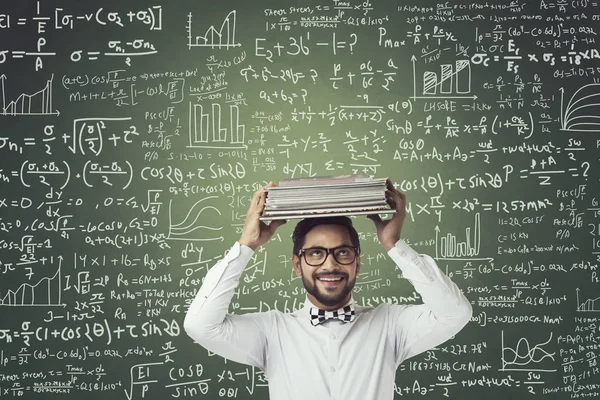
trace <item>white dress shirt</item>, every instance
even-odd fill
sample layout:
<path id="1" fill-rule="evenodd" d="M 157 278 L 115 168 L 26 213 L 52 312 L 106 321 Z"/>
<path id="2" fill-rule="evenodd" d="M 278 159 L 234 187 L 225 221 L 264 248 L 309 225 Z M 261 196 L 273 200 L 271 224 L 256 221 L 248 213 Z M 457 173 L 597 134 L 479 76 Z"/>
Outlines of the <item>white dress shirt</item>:
<path id="1" fill-rule="evenodd" d="M 356 318 L 352 323 L 339 320 L 328 320 L 316 326 L 311 325 L 309 309 L 312 305 L 307 296 L 303 309 L 288 313 L 275 310 L 238 315 L 228 313 L 229 305 L 240 278 L 253 253 L 252 249 L 237 242 L 229 251 L 207 274 L 185 317 L 184 328 L 188 335 L 205 348 L 225 358 L 262 369 L 267 377 L 270 398 L 274 400 L 393 400 L 396 369 L 403 360 L 441 344 L 461 330 L 471 318 L 472 308 L 460 290 L 438 267 L 432 257 L 418 254 L 400 239 L 388 254 L 421 296 L 424 304 L 414 305 L 381 304 L 376 307 L 355 306 Z"/>

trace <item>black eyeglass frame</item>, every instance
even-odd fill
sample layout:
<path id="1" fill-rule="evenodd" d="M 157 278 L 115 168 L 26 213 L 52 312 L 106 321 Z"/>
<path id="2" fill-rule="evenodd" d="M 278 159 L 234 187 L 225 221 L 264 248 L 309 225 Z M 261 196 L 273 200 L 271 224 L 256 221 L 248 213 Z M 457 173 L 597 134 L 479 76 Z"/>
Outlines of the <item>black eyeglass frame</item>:
<path id="1" fill-rule="evenodd" d="M 360 255 L 360 248 L 355 246 L 347 245 L 343 245 L 332 248 L 328 248 L 317 246 L 312 247 L 299 250 L 297 255 L 301 260 L 304 253 L 304 261 L 310 266 L 317 267 L 323 265 L 329 256 L 331 254 L 336 262 L 342 265 L 349 265 L 355 262 L 358 255 Z M 317 249 L 326 251 L 326 255 L 323 260 L 320 264 L 312 264 L 307 261 L 305 255 L 306 251 L 312 250 Z M 335 250 L 339 249 L 341 248 L 350 248 L 354 250 L 355 254 L 354 258 L 351 262 L 345 263 L 341 262 L 336 258 L 335 254 Z"/>

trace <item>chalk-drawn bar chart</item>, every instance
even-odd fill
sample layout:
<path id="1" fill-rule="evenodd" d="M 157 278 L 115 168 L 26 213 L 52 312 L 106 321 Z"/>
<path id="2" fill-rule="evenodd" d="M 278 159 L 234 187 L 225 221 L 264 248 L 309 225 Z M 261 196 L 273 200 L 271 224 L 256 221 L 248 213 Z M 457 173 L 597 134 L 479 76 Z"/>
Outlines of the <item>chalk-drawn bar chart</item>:
<path id="1" fill-rule="evenodd" d="M 213 49 L 228 49 L 231 47 L 238 47 L 242 45 L 236 42 L 236 10 L 232 10 L 224 19 L 221 25 L 218 29 L 212 24 L 202 35 L 194 36 L 193 34 L 192 21 L 192 12 L 188 14 L 187 28 L 188 38 L 188 49 L 195 47 L 209 47 Z"/>
<path id="2" fill-rule="evenodd" d="M 413 73 L 413 94 L 412 99 L 417 100 L 448 99 L 468 99 L 473 100 L 477 98 L 476 94 L 472 94 L 472 78 L 471 61 L 468 59 L 458 59 L 445 63 L 441 63 L 436 66 L 429 64 L 426 69 L 421 69 L 417 66 L 418 60 L 416 56 L 411 57 Z"/>
<path id="3" fill-rule="evenodd" d="M 473 227 L 468 227 L 464 229 L 464 235 L 456 235 L 450 232 L 443 234 L 440 228 L 436 226 L 435 231 L 436 255 L 436 259 L 441 260 L 492 260 L 488 257 L 479 257 L 481 245 L 481 218 L 480 213 L 475 213 Z"/>
<path id="4" fill-rule="evenodd" d="M 245 124 L 240 124 L 239 107 L 236 105 L 229 105 L 229 119 L 223 116 L 221 104 L 213 103 L 209 108 L 203 105 L 190 103 L 190 110 L 189 133 L 190 139 L 188 148 L 222 148 L 226 149 L 237 148 L 247 148 L 244 143 L 245 133 Z M 223 123 L 224 117 L 230 124 Z"/>
<path id="5" fill-rule="evenodd" d="M 453 64 L 441 64 L 438 71 L 425 71 L 423 74 L 423 95 L 450 94 L 463 94 L 471 92 L 471 69 L 469 60 L 458 60 Z"/>
<path id="6" fill-rule="evenodd" d="M 0 78 L 0 87 L 2 98 L 2 108 L 1 115 L 10 115 L 14 116 L 19 115 L 54 115 L 58 114 L 53 109 L 53 94 L 52 90 L 53 82 L 53 75 L 46 81 L 46 85 L 40 90 L 31 94 L 22 93 L 14 100 L 7 100 L 6 83 L 7 77 L 3 74 Z"/>

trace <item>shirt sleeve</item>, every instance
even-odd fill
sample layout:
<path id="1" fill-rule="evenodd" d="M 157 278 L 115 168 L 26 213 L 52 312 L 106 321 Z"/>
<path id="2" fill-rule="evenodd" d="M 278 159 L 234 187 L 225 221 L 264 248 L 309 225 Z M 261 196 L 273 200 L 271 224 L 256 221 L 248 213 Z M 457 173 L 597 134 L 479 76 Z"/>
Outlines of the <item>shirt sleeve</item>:
<path id="1" fill-rule="evenodd" d="M 184 322 L 184 329 L 189 336 L 206 349 L 230 360 L 264 369 L 266 361 L 267 332 L 271 325 L 269 321 L 270 313 L 229 314 L 228 309 L 235 290 L 239 283 L 240 278 L 246 266 L 254 253 L 252 249 L 236 242 L 223 258 L 208 271 L 201 286 L 187 311 Z"/>
<path id="2" fill-rule="evenodd" d="M 435 261 L 428 255 L 420 254 L 415 251 L 402 240 L 399 240 L 394 247 L 387 252 L 402 273 L 403 277 L 410 281 L 423 300 L 423 304 L 417 305 L 394 305 L 390 306 L 392 335 L 395 339 L 396 361 L 397 365 L 406 359 L 430 349 L 446 341 L 459 332 L 469 321 L 472 315 L 472 308 L 468 300 L 462 293 L 456 284 L 439 269 Z"/>

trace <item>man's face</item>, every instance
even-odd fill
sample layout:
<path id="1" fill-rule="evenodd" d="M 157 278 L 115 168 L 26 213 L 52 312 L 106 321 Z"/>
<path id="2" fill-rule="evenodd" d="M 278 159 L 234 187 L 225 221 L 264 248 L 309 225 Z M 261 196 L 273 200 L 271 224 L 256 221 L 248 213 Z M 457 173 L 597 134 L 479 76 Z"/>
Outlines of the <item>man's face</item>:
<path id="1" fill-rule="evenodd" d="M 330 253 L 322 266 L 312 266 L 307 264 L 304 258 L 300 259 L 299 255 L 293 255 L 292 260 L 297 276 L 302 276 L 303 283 L 309 298 L 316 306 L 328 310 L 333 310 L 342 307 L 350 298 L 350 294 L 355 284 L 360 267 L 360 259 L 358 255 L 355 261 L 348 265 L 339 264 L 334 258 Z M 331 224 L 319 225 L 311 229 L 307 234 L 302 249 L 313 247 L 333 248 L 344 245 L 352 246 L 349 233 L 344 226 Z M 341 280 L 332 282 L 331 279 L 341 278 Z M 325 281 L 328 277 L 330 281 Z"/>

